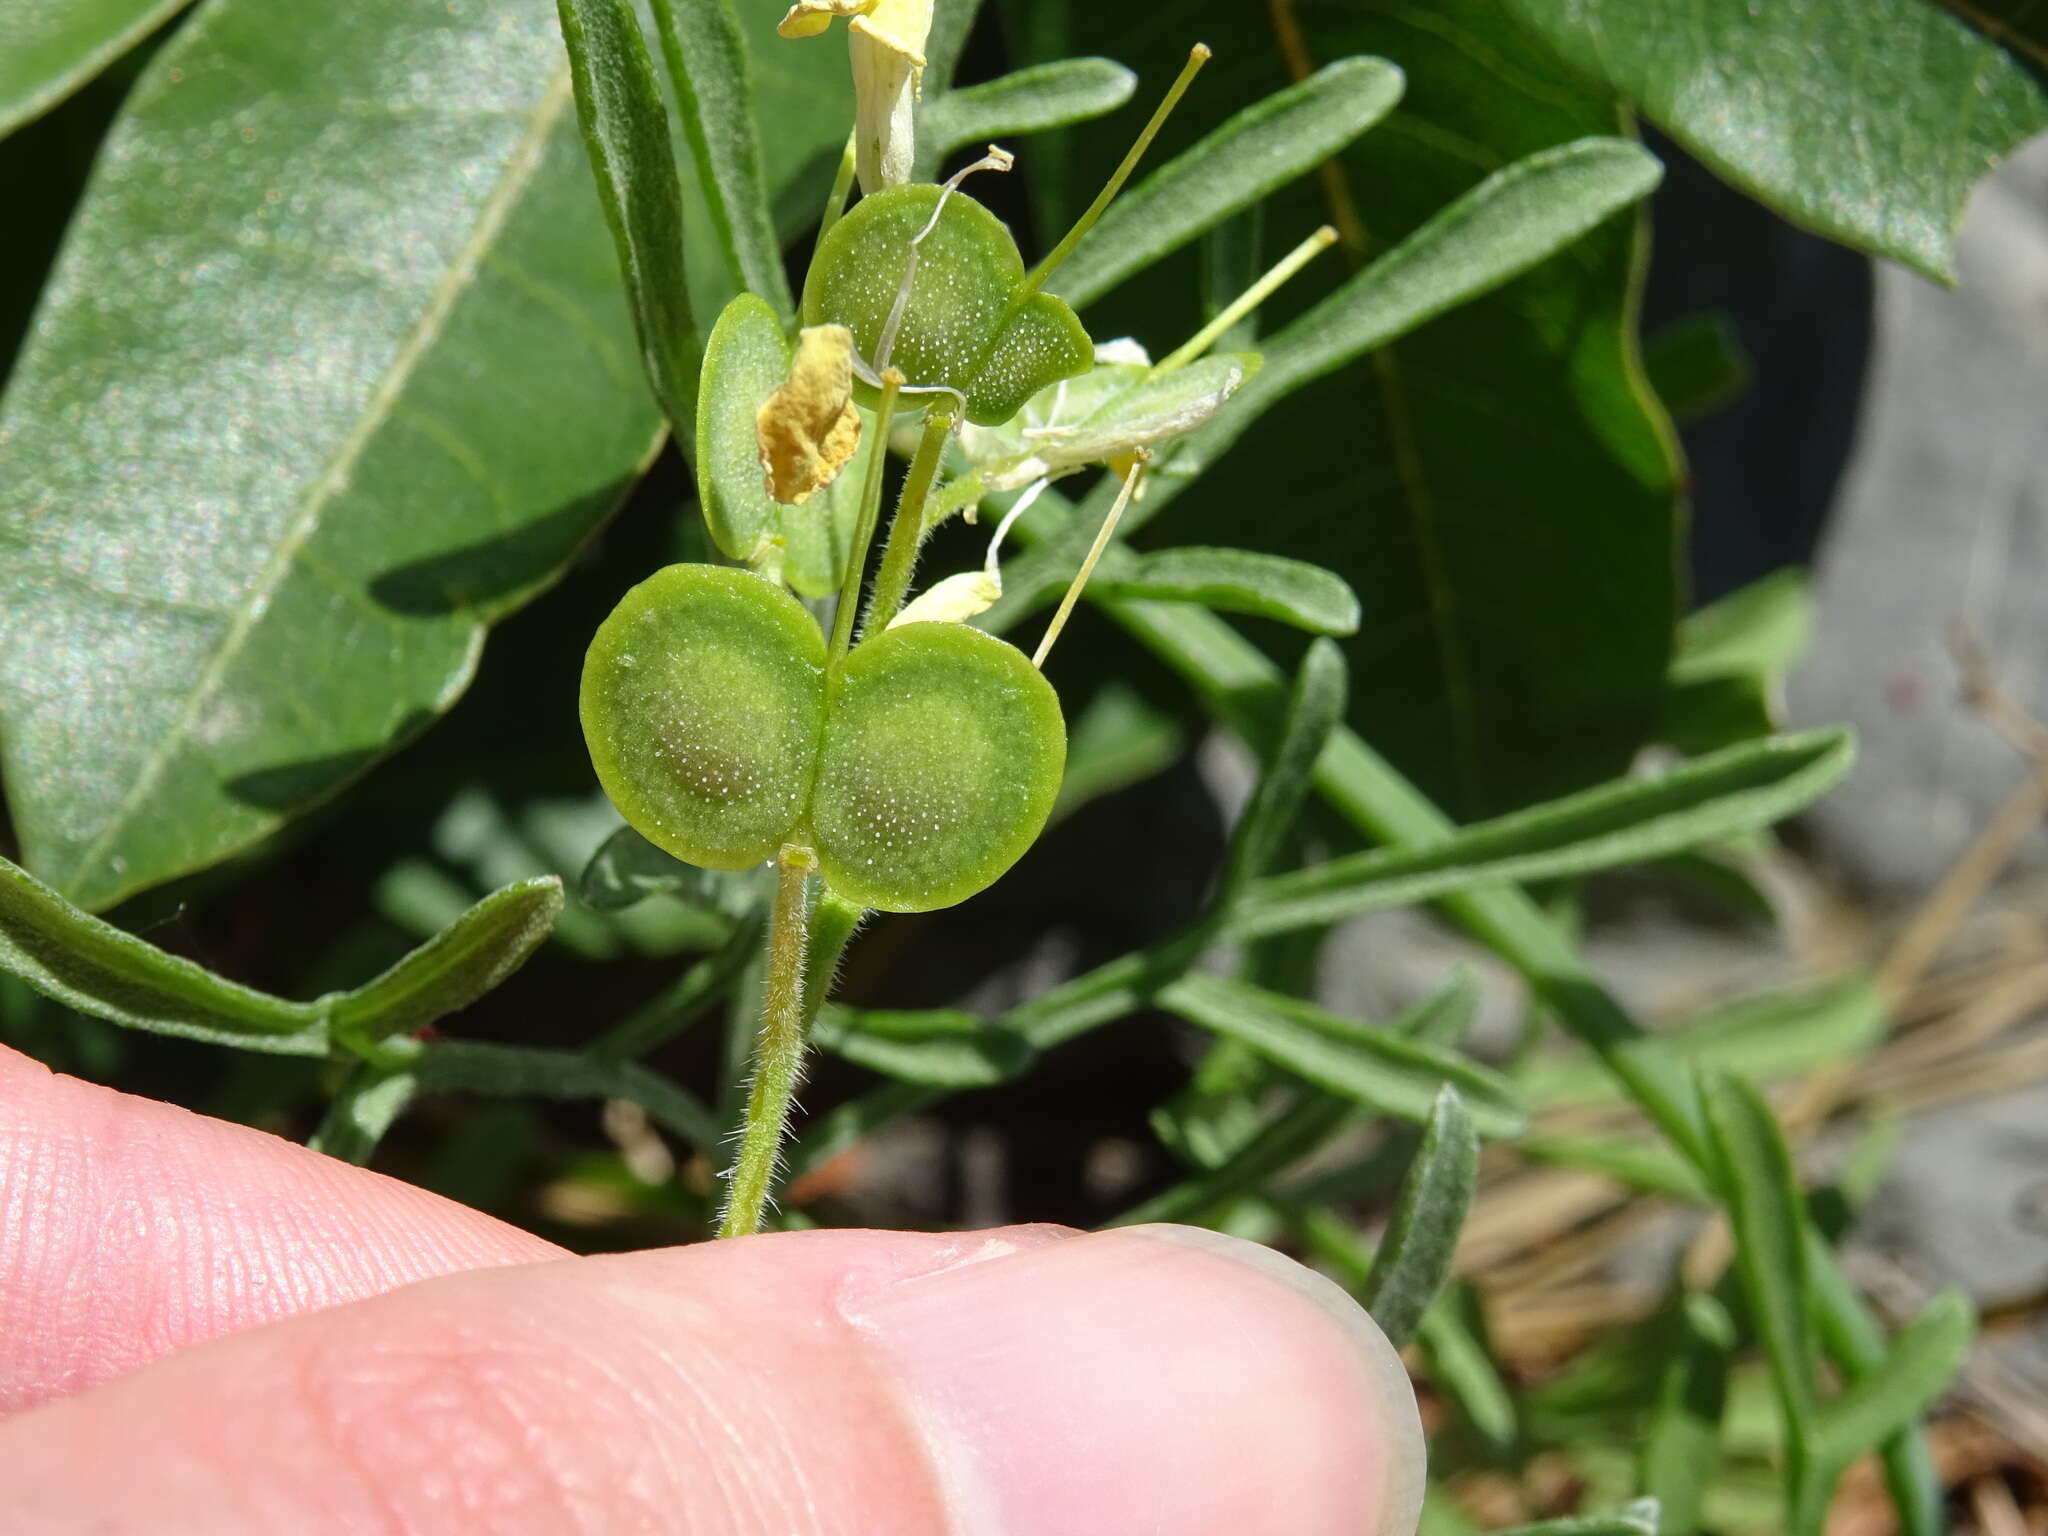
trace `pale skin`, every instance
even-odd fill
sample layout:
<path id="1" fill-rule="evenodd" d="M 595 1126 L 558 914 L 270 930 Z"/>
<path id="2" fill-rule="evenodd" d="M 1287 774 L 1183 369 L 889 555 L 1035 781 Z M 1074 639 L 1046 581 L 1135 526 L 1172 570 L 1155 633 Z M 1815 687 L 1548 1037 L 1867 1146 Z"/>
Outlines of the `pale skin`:
<path id="1" fill-rule="evenodd" d="M 1335 1288 L 1263 1251 L 1174 1227 L 1085 1236 L 1049 1226 L 942 1235 L 847 1231 L 768 1236 L 605 1258 L 578 1258 L 493 1219 L 269 1136 L 65 1078 L 0 1049 L 0 1525 L 34 1533 L 265 1533 L 682 1533 L 686 1536 L 1265 1536 L 1412 1532 L 1421 1443 L 1411 1393 L 1383 1340 Z"/>

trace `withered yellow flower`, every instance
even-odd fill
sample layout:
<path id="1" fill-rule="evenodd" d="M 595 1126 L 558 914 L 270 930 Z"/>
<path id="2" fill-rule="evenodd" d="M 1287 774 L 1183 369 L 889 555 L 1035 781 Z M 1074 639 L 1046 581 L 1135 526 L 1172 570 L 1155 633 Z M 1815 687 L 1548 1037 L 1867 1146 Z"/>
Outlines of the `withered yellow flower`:
<path id="1" fill-rule="evenodd" d="M 858 450 L 863 425 L 851 398 L 853 337 L 848 327 L 830 325 L 803 329 L 788 376 L 760 407 L 756 419 L 757 441 L 769 495 L 782 505 L 801 505 L 816 491 L 829 484 Z"/>
<path id="2" fill-rule="evenodd" d="M 849 18 L 851 55 L 856 89 L 856 166 L 862 190 L 868 193 L 910 181 L 915 157 L 914 104 L 920 92 L 926 42 L 932 23 L 934 0 L 797 0 L 778 27 L 782 36 L 796 38 L 815 36 L 827 29 L 835 18 Z"/>

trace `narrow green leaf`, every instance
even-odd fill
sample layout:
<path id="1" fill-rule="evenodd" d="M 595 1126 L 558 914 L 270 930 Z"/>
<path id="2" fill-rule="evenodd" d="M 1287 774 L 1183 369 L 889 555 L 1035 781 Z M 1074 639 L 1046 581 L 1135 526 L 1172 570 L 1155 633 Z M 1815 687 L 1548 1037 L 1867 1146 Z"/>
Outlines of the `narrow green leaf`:
<path id="1" fill-rule="evenodd" d="M 1708 416 L 1742 396 L 1749 387 L 1753 370 L 1731 317 L 1722 310 L 1693 315 L 1668 325 L 1643 341 L 1643 368 L 1654 390 L 1675 422 L 1689 423 Z"/>
<path id="2" fill-rule="evenodd" d="M 0 965 L 45 995 L 75 1009 L 119 1025 L 275 1054 L 322 1056 L 328 1051 L 325 1011 L 320 1005 L 289 1002 L 231 982 L 186 959 L 175 957 L 84 912 L 10 862 L 0 858 Z"/>
<path id="3" fill-rule="evenodd" d="M 2017 61 L 1926 0 L 1778 0 L 1762 8 L 1743 0 L 1506 0 L 1507 11 L 1550 45 L 1575 72 L 1624 96 L 1710 168 L 1795 223 L 1851 245 L 1899 260 L 1938 280 L 1952 281 L 1951 244 L 1971 188 L 1996 161 L 2048 122 L 2048 98 Z"/>
<path id="4" fill-rule="evenodd" d="M 1673 1051 L 1694 1065 L 1738 1074 L 1753 1081 L 1775 1080 L 1859 1057 L 1882 1039 L 1891 1022 L 1891 1012 L 1873 977 L 1860 973 L 1822 983 L 1773 990 L 1718 1007 L 1660 1033 Z M 1515 1080 L 1534 1104 L 1600 1101 L 1620 1097 L 1611 1079 L 1595 1062 L 1547 1055 L 1532 1062 Z"/>
<path id="5" fill-rule="evenodd" d="M 1662 175 L 1658 161 L 1638 144 L 1611 138 L 1588 138 L 1530 155 L 1487 177 L 1293 323 L 1264 342 L 1265 367 L 1242 389 L 1233 407 L 1188 444 L 1192 462 L 1178 467 L 1191 472 L 1217 458 L 1259 415 L 1307 383 L 1525 272 L 1652 191 Z"/>
<path id="6" fill-rule="evenodd" d="M 418 1082 L 410 1063 L 381 1066 L 364 1061 L 353 1068 L 308 1143 L 309 1148 L 358 1166 L 367 1165 L 387 1132 L 418 1094 Z"/>
<path id="7" fill-rule="evenodd" d="M 1389 1115 L 1418 1124 L 1428 1121 L 1439 1089 L 1447 1083 L 1461 1091 L 1479 1133 L 1490 1137 L 1519 1135 L 1526 1121 L 1512 1087 L 1496 1074 L 1451 1051 L 1335 1015 L 1312 1004 L 1223 977 L 1194 973 L 1171 983 L 1158 993 L 1158 1003 L 1197 1025 L 1236 1040 L 1321 1087 Z"/>
<path id="8" fill-rule="evenodd" d="M 1535 1161 L 1596 1173 L 1643 1193 L 1702 1203 L 1710 1201 L 1710 1192 L 1697 1171 L 1672 1149 L 1659 1143 L 1587 1136 L 1533 1135 L 1516 1140 L 1515 1153 Z M 1542 1102 L 1530 1094 L 1531 1102 Z"/>
<path id="9" fill-rule="evenodd" d="M 1513 1394 L 1501 1373 L 1485 1335 L 1477 1292 L 1455 1281 L 1438 1303 L 1423 1315 L 1416 1336 L 1428 1360 L 1431 1379 L 1451 1400 L 1488 1444 L 1501 1450 L 1515 1445 L 1519 1434 L 1519 1418 Z"/>
<path id="10" fill-rule="evenodd" d="M 1308 562 L 1247 550 L 1182 546 L 1105 563 L 1091 583 L 1088 594 L 1098 599 L 1134 598 L 1195 603 L 1215 610 L 1263 616 L 1322 636 L 1347 636 L 1356 632 L 1360 620 L 1358 599 L 1341 577 Z"/>
<path id="11" fill-rule="evenodd" d="M 629 0 L 557 0 L 586 150 L 612 234 L 648 378 L 678 440 L 687 449 L 694 445 L 696 388 L 701 339 L 690 311 L 685 267 L 681 193 L 671 146 L 669 121 L 639 24 Z"/>
<path id="12" fill-rule="evenodd" d="M 1694 613 L 1681 623 L 1667 682 L 1659 738 L 1685 752 L 1707 751 L 1770 733 L 1782 718 L 1784 679 L 1805 651 L 1814 621 L 1805 574 L 1789 568 L 1768 576 Z"/>
<path id="13" fill-rule="evenodd" d="M 665 1077 L 633 1062 L 600 1059 L 584 1052 L 508 1046 L 482 1042 L 445 1040 L 428 1042 L 418 1056 L 415 1071 L 420 1092 L 465 1092 L 504 1097 L 568 1100 L 623 1098 L 640 1105 L 654 1122 L 700 1152 L 717 1152 L 722 1140 L 721 1128 L 706 1106 L 693 1095 Z"/>
<path id="14" fill-rule="evenodd" d="M 0 137 L 64 101 L 185 5 L 188 0 L 13 0 L 6 12 L 4 45 L 0 45 Z"/>
<path id="15" fill-rule="evenodd" d="M 1641 1487 L 1660 1504 L 1660 1536 L 1690 1536 L 1698 1529 L 1704 1495 L 1721 1468 L 1722 1425 L 1735 1332 L 1727 1313 L 1710 1296 L 1687 1295 L 1677 1320 L 1677 1332 L 1661 1377 L 1642 1452 Z"/>
<path id="16" fill-rule="evenodd" d="M 1276 743 L 1236 828 L 1215 901 L 1216 913 L 1224 914 L 1248 885 L 1270 866 L 1295 823 L 1311 789 L 1313 770 L 1344 710 L 1348 675 L 1340 649 L 1325 639 L 1311 645 L 1297 673 Z"/>
<path id="17" fill-rule="evenodd" d="M 1006 135 L 1034 133 L 1096 118 L 1123 106 L 1136 89 L 1136 75 L 1121 65 L 1101 58 L 1072 58 L 1022 69 L 985 83 L 932 96 L 917 119 L 919 179 L 931 179 L 946 156 L 963 147 L 989 142 Z"/>
<path id="18" fill-rule="evenodd" d="M 1084 306 L 1236 212 L 1313 169 L 1383 118 L 1401 97 L 1405 79 L 1397 67 L 1376 57 L 1344 59 L 1238 113 L 1214 133 L 1122 194 L 1052 279 L 1052 287 L 1077 306 Z"/>
<path id="19" fill-rule="evenodd" d="M 751 62 L 731 0 L 651 0 L 661 49 L 682 112 L 683 124 L 733 287 L 767 299 L 784 323 L 794 320 L 795 308 L 782 263 L 757 132 Z"/>
<path id="20" fill-rule="evenodd" d="M 1783 1134 L 1771 1110 L 1754 1087 L 1730 1074 L 1709 1072 L 1698 1080 L 1720 1185 L 1736 1240 L 1738 1269 L 1757 1333 L 1769 1359 L 1790 1442 L 1809 1445 L 1814 1431 L 1814 1377 L 1816 1358 L 1807 1317 L 1808 1271 L 1803 1197 Z"/>
<path id="21" fill-rule="evenodd" d="M 1358 1110 L 1348 1099 L 1315 1091 L 1296 1105 L 1271 1119 L 1219 1164 L 1175 1185 L 1114 1219 L 1110 1226 L 1168 1222 L 1200 1222 L 1238 1198 L 1270 1191 L 1272 1181 L 1292 1165 L 1316 1151 L 1355 1120 Z"/>
<path id="22" fill-rule="evenodd" d="M 1457 1091 L 1447 1083 L 1439 1093 L 1359 1300 L 1398 1349 L 1410 1339 L 1449 1274 L 1458 1238 L 1477 1185 L 1479 1137 Z"/>
<path id="23" fill-rule="evenodd" d="M 1840 1468 L 1908 1426 L 1954 1381 L 1966 1357 L 1976 1329 L 1973 1311 L 1965 1296 L 1951 1290 L 1936 1296 L 1896 1338 L 1881 1364 L 1820 1409 L 1816 1425 L 1822 1463 Z"/>
<path id="24" fill-rule="evenodd" d="M 1016 1077 L 1036 1055 L 1021 1034 L 997 1021 L 984 1020 L 972 1014 L 946 1010 L 903 1012 L 847 1009 L 828 1005 L 818 1013 L 811 1039 L 823 1049 L 870 1070 L 903 1082 L 952 1091 L 984 1087 Z"/>
<path id="25" fill-rule="evenodd" d="M 1458 830 L 1432 846 L 1374 850 L 1261 882 L 1243 903 L 1232 929 L 1248 935 L 1276 932 L 1491 884 L 1577 876 L 1726 840 L 1778 821 L 1815 800 L 1846 773 L 1853 759 L 1853 739 L 1843 730 L 1794 734 L 1736 746 L 1651 778 L 1626 780 Z"/>
<path id="26" fill-rule="evenodd" d="M 496 891 L 377 978 L 329 1001 L 331 1027 L 356 1039 L 371 1042 L 400 1034 L 411 1034 L 467 1006 L 502 983 L 523 964 L 552 931 L 563 905 L 562 881 L 552 876 L 523 881 Z"/>

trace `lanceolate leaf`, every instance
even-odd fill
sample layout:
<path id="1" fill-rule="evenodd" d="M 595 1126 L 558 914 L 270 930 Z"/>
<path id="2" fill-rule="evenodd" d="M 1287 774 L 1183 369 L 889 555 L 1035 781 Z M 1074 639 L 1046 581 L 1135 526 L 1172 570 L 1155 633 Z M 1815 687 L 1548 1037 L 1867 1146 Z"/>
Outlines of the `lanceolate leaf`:
<path id="1" fill-rule="evenodd" d="M 1015 1076 L 1024 1069 L 1035 1053 L 1019 1032 L 970 1014 L 950 1011 L 889 1012 L 826 1007 L 819 1015 L 812 1029 L 813 1041 L 825 1050 L 868 1069 L 905 1082 L 954 1091 L 988 1086 Z"/>
<path id="2" fill-rule="evenodd" d="M 564 904 L 561 881 L 545 876 L 504 887 L 477 904 L 454 923 L 374 980 L 329 1002 L 332 1026 L 368 1041 L 415 1031 L 469 1005 L 509 977 L 550 934 Z"/>
<path id="3" fill-rule="evenodd" d="M 1490 884 L 1571 876 L 1638 862 L 1760 829 L 1809 804 L 1845 775 L 1853 758 L 1852 739 L 1840 730 L 1789 735 L 1733 747 L 1652 778 L 1626 780 L 1459 830 L 1428 847 L 1368 851 L 1262 882 L 1247 898 L 1233 925 L 1246 934 L 1274 932 Z"/>
<path id="4" fill-rule="evenodd" d="M 1184 546 L 1107 563 L 1090 584 L 1090 595 L 1102 598 L 1128 597 L 1191 602 L 1222 611 L 1254 614 L 1320 635 L 1346 636 L 1356 632 L 1360 618 L 1358 601 L 1341 577 L 1309 563 L 1254 551 Z"/>
<path id="5" fill-rule="evenodd" d="M 1951 276 L 1951 242 L 1971 188 L 1996 160 L 2048 123 L 2048 98 L 2015 59 L 1928 0 L 1777 0 L 1760 7 L 1743 0 L 1503 0 L 1505 7 L 1579 73 L 1628 99 L 1718 173 L 1792 220 L 1838 240 L 1899 260 L 1939 280 Z"/>
<path id="6" fill-rule="evenodd" d="M 571 64 L 578 113 L 597 188 L 614 241 L 650 384 L 686 450 L 694 443 L 695 370 L 703 342 L 690 310 L 682 218 L 682 196 L 672 149 L 670 125 L 638 19 L 629 0 L 558 0 L 562 34 Z"/>
<path id="7" fill-rule="evenodd" d="M 1872 1373 L 1861 1378 L 1820 1411 L 1817 1424 L 1822 1461 L 1841 1467 L 1913 1422 L 1955 1378 L 1967 1354 L 1974 1332 L 1974 1317 L 1968 1300 L 1957 1292 L 1947 1292 L 1936 1296 L 1893 1342 L 1882 1364 Z"/>
<path id="8" fill-rule="evenodd" d="M 1357 1023 L 1296 999 L 1226 978 L 1196 972 L 1161 989 L 1157 1002 L 1199 1026 L 1238 1040 L 1317 1085 L 1388 1114 L 1420 1124 L 1429 1120 L 1438 1090 L 1448 1082 L 1466 1099 L 1474 1125 L 1487 1136 L 1514 1135 L 1522 1129 L 1525 1120 L 1512 1088 L 1497 1075 L 1453 1051 L 1429 1045 L 1390 1030 Z"/>
<path id="9" fill-rule="evenodd" d="M 562 906 L 560 882 L 552 878 L 523 882 L 494 893 L 379 977 L 352 991 L 301 1004 L 241 986 L 85 913 L 16 866 L 0 858 L 0 965 L 46 995 L 84 1013 L 129 1027 L 276 1054 L 319 1056 L 327 1054 L 330 1022 L 360 1042 L 418 1029 L 471 1003 L 509 976 L 546 936 Z"/>
<path id="10" fill-rule="evenodd" d="M 1036 132 L 1101 116 L 1124 104 L 1134 92 L 1137 78 L 1125 67 L 1105 59 L 1082 58 L 1061 60 L 1020 70 L 987 83 L 940 94 L 930 94 L 917 119 L 921 174 L 931 175 L 950 152 L 1010 135 Z"/>
<path id="11" fill-rule="evenodd" d="M 1312 785 L 1313 769 L 1343 713 L 1348 678 L 1340 651 L 1325 640 L 1311 645 L 1297 674 L 1278 738 L 1236 828 L 1216 899 L 1219 909 L 1233 903 L 1249 881 L 1258 877 L 1270 865 L 1297 818 Z"/>
<path id="12" fill-rule="evenodd" d="M 1654 724 L 1677 606 L 1674 465 L 1657 406 L 1642 386 L 1627 335 L 1636 252 L 1633 222 L 1612 215 L 1655 176 L 1640 153 L 1606 144 L 1510 173 L 1525 157 L 1625 131 L 1621 116 L 1597 93 L 1575 91 L 1491 0 L 1363 7 L 1350 0 L 1294 0 L 1292 8 L 1317 62 L 1353 53 L 1396 59 L 1408 81 L 1399 109 L 1338 157 L 1356 222 L 1337 218 L 1321 175 L 1302 178 L 1267 203 L 1265 264 L 1325 219 L 1362 236 L 1366 271 L 1489 179 L 1523 205 L 1495 220 L 1464 204 L 1468 230 L 1435 225 L 1428 260 L 1415 250 L 1398 291 L 1358 277 L 1346 350 L 1401 340 L 1286 395 L 1332 360 L 1316 333 L 1283 322 L 1353 280 L 1336 254 L 1315 262 L 1266 308 L 1265 330 L 1293 338 L 1210 427 L 1217 448 L 1281 398 L 1199 482 L 1185 489 L 1162 461 L 1140 515 L 1170 502 L 1174 542 L 1253 545 L 1327 566 L 1350 583 L 1371 619 L 1352 646 L 1352 723 L 1457 818 L 1471 820 L 1598 782 L 1623 770 Z M 1245 4 L 1203 34 L 1218 56 L 1166 137 L 1182 144 L 1199 131 L 1201 100 L 1246 100 L 1288 79 L 1265 5 Z M 1168 345 L 1201 321 L 1191 252 L 1116 290 L 1087 314 L 1094 331 Z M 1107 53 L 1151 76 L 1170 73 L 1180 47 L 1141 7 L 1074 6 L 1068 45 Z M 1120 147 L 1075 134 L 1072 182 L 1087 190 Z M 1064 206 L 1043 215 L 1050 228 L 1071 215 Z M 1572 191 L 1599 195 L 1572 207 Z"/>
<path id="13" fill-rule="evenodd" d="M 1439 1093 L 1360 1299 L 1396 1348 L 1406 1344 L 1449 1274 L 1458 1236 L 1476 1188 L 1480 1144 L 1472 1121 L 1455 1089 L 1446 1084 Z"/>
<path id="14" fill-rule="evenodd" d="M 84 913 L 13 864 L 0 859 L 0 965 L 51 998 L 80 1011 L 125 1026 L 278 1054 L 321 1056 L 327 1051 L 323 1011 L 316 1005 L 290 1002 L 241 986 Z"/>
<path id="15" fill-rule="evenodd" d="M 1350 58 L 1329 65 L 1314 76 L 1246 108 L 1190 150 L 1125 192 L 1052 280 L 1052 287 L 1077 305 L 1085 305 L 1226 218 L 1319 165 L 1385 116 L 1402 96 L 1403 72 L 1382 58 Z"/>
<path id="16" fill-rule="evenodd" d="M 751 63 L 731 0 L 652 0 L 661 49 L 681 107 L 684 131 L 697 163 L 699 181 L 720 239 L 730 285 L 765 298 L 785 322 L 794 318 L 794 302 L 783 270 L 755 117 Z"/>
<path id="17" fill-rule="evenodd" d="M 0 43 L 0 136 L 62 102 L 185 4 L 189 0 L 15 0 L 6 10 L 4 43 Z"/>
<path id="18" fill-rule="evenodd" d="M 542 0 L 450 7 L 386 0 L 294 9 L 289 27 L 268 0 L 211 0 L 150 63 L 109 138 L 0 413 L 0 709 L 10 805 L 31 867 L 93 909 L 246 846 L 347 781 L 450 705 L 472 673 L 487 624 L 546 585 L 629 486 L 658 433 L 576 120 L 554 7 Z M 794 104 L 819 97 L 785 57 L 759 105 L 784 131 L 770 162 L 787 175 L 817 150 L 820 127 Z M 845 60 L 818 60 L 836 82 Z"/>

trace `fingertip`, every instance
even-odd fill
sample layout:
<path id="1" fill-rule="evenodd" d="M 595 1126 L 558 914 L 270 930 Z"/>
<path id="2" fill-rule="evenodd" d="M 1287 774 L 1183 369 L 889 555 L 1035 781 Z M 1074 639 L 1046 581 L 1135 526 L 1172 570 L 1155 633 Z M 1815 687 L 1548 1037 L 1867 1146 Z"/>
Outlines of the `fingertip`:
<path id="1" fill-rule="evenodd" d="M 1411 1536 L 1419 1517 L 1425 1453 L 1416 1401 L 1395 1350 L 1360 1307 L 1336 1285 L 1266 1248 L 1196 1228 L 1142 1227 L 1074 1238 L 898 1281 L 873 1293 L 844 1296 L 841 1307 L 897 1378 L 908 1413 L 930 1454 L 961 1532 L 1085 1536 L 1149 1529 L 1182 1533 Z"/>

